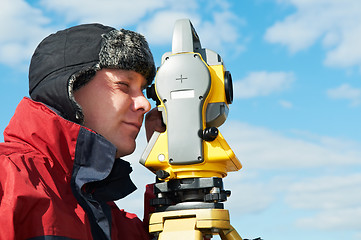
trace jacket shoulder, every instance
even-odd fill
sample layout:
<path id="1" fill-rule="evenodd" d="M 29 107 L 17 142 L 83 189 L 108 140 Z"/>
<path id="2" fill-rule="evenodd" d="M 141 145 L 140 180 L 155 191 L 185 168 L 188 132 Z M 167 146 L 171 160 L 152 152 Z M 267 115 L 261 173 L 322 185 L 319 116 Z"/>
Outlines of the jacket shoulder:
<path id="1" fill-rule="evenodd" d="M 71 178 L 66 176 L 64 172 L 59 171 L 58 163 L 45 157 L 43 154 L 33 149 L 29 149 L 17 144 L 6 144 L 1 143 L 0 149 L 0 239 L 26 239 L 34 237 L 47 235 L 52 236 L 69 236 L 73 239 L 91 239 L 90 225 L 87 220 L 86 215 L 78 204 L 71 191 L 69 182 Z M 27 232 L 22 230 L 27 228 Z"/>

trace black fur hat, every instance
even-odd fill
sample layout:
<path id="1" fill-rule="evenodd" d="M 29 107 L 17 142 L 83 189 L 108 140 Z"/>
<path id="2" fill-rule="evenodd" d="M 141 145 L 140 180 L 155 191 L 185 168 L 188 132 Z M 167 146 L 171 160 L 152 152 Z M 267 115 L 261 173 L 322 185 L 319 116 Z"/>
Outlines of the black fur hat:
<path id="1" fill-rule="evenodd" d="M 156 71 L 152 54 L 145 38 L 138 33 L 123 29 L 119 30 L 99 24 L 85 24 L 63 30 L 51 35 L 46 38 L 39 44 L 32 57 L 29 72 L 29 94 L 33 100 L 42 102 L 56 109 L 64 118 L 82 124 L 83 116 L 81 109 L 74 99 L 73 92 L 91 80 L 98 70 L 106 68 L 132 70 L 143 75 L 149 84 L 152 82 Z"/>

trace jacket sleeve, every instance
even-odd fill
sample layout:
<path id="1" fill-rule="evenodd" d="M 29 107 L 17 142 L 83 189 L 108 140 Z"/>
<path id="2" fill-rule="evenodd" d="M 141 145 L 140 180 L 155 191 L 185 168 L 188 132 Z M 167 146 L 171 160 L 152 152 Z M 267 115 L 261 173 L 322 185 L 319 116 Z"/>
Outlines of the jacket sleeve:
<path id="1" fill-rule="evenodd" d="M 149 240 L 150 236 L 142 221 L 134 214 L 126 212 L 123 209 L 119 210 L 115 203 L 111 202 L 113 203 L 108 203 L 112 210 L 112 239 L 117 240 Z"/>
<path id="2" fill-rule="evenodd" d="M 143 222 L 145 227 L 149 232 L 149 222 L 150 214 L 154 212 L 155 212 L 155 208 L 151 206 L 150 205 L 150 201 L 155 198 L 154 189 L 154 184 L 155 183 L 146 185 L 146 189 L 144 195 L 144 215 Z"/>

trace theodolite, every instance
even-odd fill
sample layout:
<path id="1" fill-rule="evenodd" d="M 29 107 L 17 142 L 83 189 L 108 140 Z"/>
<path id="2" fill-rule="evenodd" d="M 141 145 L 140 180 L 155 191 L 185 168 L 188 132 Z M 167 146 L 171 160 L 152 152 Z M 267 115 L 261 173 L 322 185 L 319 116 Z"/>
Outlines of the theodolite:
<path id="1" fill-rule="evenodd" d="M 229 211 L 225 209 L 223 203 L 230 195 L 230 191 L 223 189 L 223 179 L 230 171 L 238 171 L 242 166 L 218 129 L 225 121 L 228 115 L 229 107 L 233 100 L 232 78 L 230 72 L 226 70 L 221 56 L 213 51 L 202 47 L 198 36 L 189 19 L 182 19 L 175 22 L 172 41 L 172 51 L 164 54 L 155 78 L 155 82 L 147 91 L 147 96 L 156 101 L 158 110 L 162 113 L 162 119 L 166 127 L 165 132 L 154 132 L 140 160 L 141 164 L 157 175 L 157 180 L 153 187 L 156 198 L 151 200 L 151 205 L 155 207 L 155 212 L 150 215 L 149 231 L 154 235 L 154 239 L 167 240 L 188 239 L 208 239 L 217 234 L 223 239 L 242 239 L 230 223 Z"/>

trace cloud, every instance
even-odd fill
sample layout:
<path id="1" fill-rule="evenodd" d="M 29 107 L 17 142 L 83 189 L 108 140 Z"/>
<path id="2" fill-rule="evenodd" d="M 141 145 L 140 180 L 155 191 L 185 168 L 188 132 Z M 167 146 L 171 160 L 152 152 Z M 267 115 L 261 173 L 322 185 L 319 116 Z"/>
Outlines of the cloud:
<path id="1" fill-rule="evenodd" d="M 232 190 L 238 189 L 236 193 L 231 196 L 227 205 L 233 214 L 240 215 L 251 213 L 259 213 L 271 208 L 277 202 L 283 202 L 288 205 L 289 211 L 307 211 L 307 215 L 296 218 L 294 224 L 301 229 L 347 229 L 360 230 L 359 222 L 361 210 L 361 194 L 358 190 L 361 183 L 361 174 L 357 173 L 346 175 L 342 174 L 342 169 L 349 167 L 359 167 L 361 163 L 361 143 L 327 136 L 321 136 L 301 131 L 294 131 L 284 134 L 262 127 L 235 121 L 229 121 L 221 131 L 223 135 L 244 166 L 240 173 L 230 173 L 226 180 L 227 186 Z M 310 173 L 316 171 L 320 177 L 313 177 L 303 173 Z M 336 169 L 341 173 L 331 175 Z"/>
<path id="2" fill-rule="evenodd" d="M 244 214 L 253 214 L 265 212 L 277 203 L 284 203 L 283 209 L 287 209 L 287 213 L 297 216 L 297 212 L 302 212 L 291 224 L 301 229 L 334 230 L 360 230 L 361 194 L 358 190 L 361 183 L 361 174 L 357 173 L 343 174 L 346 167 L 358 168 L 361 164 L 361 143 L 302 132 L 295 132 L 290 136 L 261 127 L 235 121 L 227 122 L 228 127 L 220 130 L 244 166 L 239 173 L 231 173 L 225 179 L 225 186 L 234 191 L 226 205 L 234 216 L 244 216 Z M 311 173 L 317 171 L 317 178 Z"/>
<path id="3" fill-rule="evenodd" d="M 93 0 L 87 1 L 71 1 L 67 0 L 61 1 L 56 1 L 42 0 L 35 4 L 31 5 L 27 2 L 23 0 L 7 0 L 2 3 L 0 18 L 0 63 L 14 67 L 27 69 L 31 56 L 39 42 L 49 34 L 73 24 L 95 22 L 99 22 L 114 26 L 123 27 L 135 24 L 145 15 L 155 9 L 162 7 L 167 1 L 149 0 L 122 1 L 106 0 L 101 2 Z M 62 24 L 57 24 L 60 17 Z"/>
<path id="4" fill-rule="evenodd" d="M 361 226 L 359 220 L 361 216 L 361 192 L 355 189 L 358 189 L 361 183 L 361 174 L 353 174 L 349 175 L 341 175 L 325 176 L 307 179 L 291 184 L 290 184 L 287 195 L 286 200 L 287 203 L 294 208 L 304 210 L 316 210 L 316 214 L 311 214 L 311 216 L 303 217 L 297 220 L 297 224 L 299 227 L 306 228 L 328 230 L 361 230 Z"/>
<path id="5" fill-rule="evenodd" d="M 41 0 L 40 4 L 48 10 L 56 13 L 64 19 L 68 23 L 82 23 L 99 22 L 106 25 L 121 27 L 132 25 L 139 21 L 148 13 L 154 10 L 162 7 L 166 4 L 167 0 L 143 0 L 123 1 L 105 0 L 101 1 L 93 0 L 80 0 L 76 1 L 68 0 Z"/>
<path id="6" fill-rule="evenodd" d="M 236 56 L 240 53 L 245 50 L 245 39 L 241 35 L 239 29 L 245 24 L 245 20 L 240 18 L 229 10 L 222 11 L 214 11 L 212 15 L 212 20 L 203 20 L 201 24 L 199 24 L 199 30 L 197 30 L 198 34 L 201 39 L 202 47 L 208 48 L 218 52 L 219 54 L 223 55 L 222 52 L 226 49 L 231 52 Z M 228 46 L 232 46 L 231 50 Z"/>
<path id="7" fill-rule="evenodd" d="M 292 102 L 284 100 L 280 100 L 279 103 L 282 107 L 286 109 L 290 109 L 294 107 L 293 106 Z"/>
<path id="8" fill-rule="evenodd" d="M 329 98 L 334 99 L 342 99 L 349 100 L 351 106 L 356 106 L 360 105 L 361 101 L 361 89 L 351 87 L 349 84 L 342 84 L 342 85 L 336 88 L 327 90 L 327 94 Z"/>
<path id="9" fill-rule="evenodd" d="M 264 71 L 260 72 L 252 72 L 248 74 L 245 78 L 239 81 L 234 81 L 234 98 L 250 98 L 262 96 L 267 96 L 276 92 L 280 92 L 290 87 L 293 82 L 294 82 L 295 78 L 294 74 L 291 72 L 267 72 Z"/>
<path id="10" fill-rule="evenodd" d="M 152 18 L 145 22 L 140 23 L 137 30 L 146 36 L 149 43 L 157 45 L 170 44 L 172 41 L 173 29 L 175 21 L 179 19 L 187 18 L 191 19 L 192 23 L 200 21 L 199 17 L 194 14 L 185 11 L 185 12 L 178 10 L 167 10 L 163 11 L 158 11 Z M 169 45 L 169 51 L 171 51 L 171 45 Z"/>
<path id="11" fill-rule="evenodd" d="M 307 211 L 307 214 L 303 214 L 297 218 L 293 224 L 302 229 L 353 230 L 360 230 L 359 222 L 361 211 L 361 194 L 358 190 L 361 183 L 361 173 L 343 174 L 343 169 L 349 167 L 356 168 L 361 165 L 361 143 L 347 140 L 301 132 L 295 132 L 286 135 L 272 130 L 235 121 L 227 122 L 228 127 L 221 129 L 223 135 L 240 160 L 244 168 L 238 173 L 230 173 L 225 182 L 228 188 L 236 190 L 227 203 L 227 206 L 233 214 L 240 216 L 249 213 L 259 213 L 271 208 L 276 203 L 286 203 L 288 211 Z M 317 172 L 318 178 L 311 174 L 303 174 Z"/>
<path id="12" fill-rule="evenodd" d="M 242 171 L 235 173 L 231 173 L 223 181 L 226 189 L 231 191 L 232 193 L 225 204 L 226 209 L 229 209 L 233 216 L 242 216 L 245 214 L 249 214 L 260 213 L 264 211 L 268 208 L 275 202 L 277 198 L 278 188 L 272 187 L 270 183 L 266 181 L 262 181 L 254 177 L 249 177 L 251 171 Z"/>
<path id="13" fill-rule="evenodd" d="M 106 0 L 101 2 L 94 0 L 81 0 L 77 1 L 65 0 L 56 0 L 52 1 L 46 0 L 41 0 L 41 5 L 46 8 L 48 12 L 54 12 L 59 16 L 63 17 L 67 23 L 77 23 L 100 22 L 111 26 L 124 27 L 135 25 L 138 31 L 145 35 L 150 43 L 160 45 L 170 43 L 174 24 L 177 19 L 184 18 L 190 18 L 198 33 L 201 37 L 201 41 L 205 43 L 207 48 L 213 48 L 217 50 L 223 49 L 227 43 L 231 43 L 238 52 L 244 47 L 239 44 L 239 33 L 237 27 L 244 22 L 238 16 L 231 12 L 230 5 L 226 2 L 213 1 L 207 2 L 207 6 L 197 1 L 189 1 L 181 0 L 177 1 L 161 0 L 146 0 L 122 1 Z M 211 17 L 208 19 L 200 19 L 204 12 Z M 76 14 L 73 13 L 76 8 Z"/>
<path id="14" fill-rule="evenodd" d="M 190 19 L 201 41 L 202 47 L 214 50 L 220 54 L 227 53 L 232 53 L 233 57 L 237 55 L 245 49 L 244 41 L 240 33 L 239 28 L 245 24 L 245 21 L 231 11 L 231 7 L 227 1 L 220 2 L 218 1 L 208 1 L 206 5 L 200 3 L 195 1 L 189 4 L 189 1 L 177 1 L 167 5 L 159 10 L 154 12 L 152 16 L 145 21 L 139 23 L 137 30 L 145 35 L 151 44 L 161 45 L 171 43 L 174 24 L 177 19 L 188 18 Z M 205 15 L 208 16 L 207 18 L 201 17 Z M 231 45 L 232 49 L 227 48 Z"/>
<path id="15" fill-rule="evenodd" d="M 361 183 L 361 174 L 341 175 L 328 175 L 315 178 L 302 174 L 311 170 L 317 171 L 320 175 L 333 171 L 328 169 L 335 169 L 340 170 L 345 167 L 357 167 L 361 165 L 361 143 L 299 131 L 294 131 L 287 135 L 262 127 L 248 124 L 233 120 L 228 123 L 220 129 L 224 137 L 238 157 L 243 165 L 243 169 L 238 172 L 229 173 L 224 182 L 225 189 L 232 190 L 232 194 L 225 206 L 236 216 L 241 216 L 245 214 L 261 213 L 277 202 L 284 202 L 293 210 L 304 210 L 312 211 L 312 216 L 319 220 L 333 213 L 342 213 L 340 223 L 326 222 L 316 228 L 330 228 L 334 225 L 342 229 L 348 221 L 354 225 L 359 218 L 347 218 L 351 212 L 347 210 L 360 207 L 361 195 L 359 191 L 355 191 Z M 142 200 L 145 185 L 154 181 L 154 175 L 138 163 L 141 154 L 146 145 L 143 128 L 137 140 L 137 151 L 126 159 L 132 163 L 134 171 L 131 176 L 139 188 L 137 192 L 118 202 L 118 206 L 142 216 Z M 307 227 L 311 222 L 312 218 L 304 217 L 298 219 L 295 223 L 300 227 Z"/>
<path id="16" fill-rule="evenodd" d="M 190 18 L 201 38 L 201 42 L 207 48 L 222 52 L 226 50 L 228 45 L 232 45 L 232 49 L 227 50 L 235 56 L 244 49 L 238 27 L 245 22 L 232 12 L 229 2 L 213 0 L 205 5 L 197 1 L 144 0 L 124 1 L 105 0 L 100 2 L 95 0 L 81 0 L 77 1 L 65 0 L 41 0 L 31 5 L 23 0 L 7 1 L 2 4 L 0 18 L 0 63 L 12 66 L 22 64 L 24 68 L 28 65 L 29 60 L 37 44 L 47 35 L 60 29 L 81 23 L 98 22 L 120 28 L 133 28 L 145 35 L 150 43 L 159 45 L 171 43 L 174 21 L 180 18 Z M 205 15 L 210 16 L 205 19 L 201 17 Z"/>
<path id="17" fill-rule="evenodd" d="M 361 66 L 361 49 L 358 44 L 361 42 L 361 15 L 359 14 L 361 10 L 361 2 L 357 0 L 348 0 L 344 1 L 330 0 L 317 0 L 311 1 L 289 0 L 282 0 L 278 3 L 295 6 L 296 12 L 288 16 L 283 20 L 275 23 L 265 32 L 265 40 L 271 43 L 278 43 L 288 47 L 289 51 L 294 53 L 308 48 L 320 40 L 326 51 L 326 57 L 324 62 L 328 66 L 342 67 Z"/>
<path id="18" fill-rule="evenodd" d="M 289 193 L 288 200 L 289 204 L 296 208 L 307 209 L 338 209 L 346 207 L 353 208 L 361 207 L 361 191 L 354 192 L 353 190 L 357 188 L 361 185 L 361 174 L 350 174 L 352 175 L 340 176 L 323 176 L 306 180 L 292 184 L 289 188 Z"/>
<path id="19" fill-rule="evenodd" d="M 229 121 L 225 127 L 221 131 L 227 141 L 244 164 L 244 168 L 249 168 L 257 170 L 266 169 L 292 169 L 321 168 L 324 166 L 344 166 L 361 165 L 361 143 L 319 135 L 299 133 L 295 131 L 284 134 L 265 128 L 252 125 L 236 121 Z"/>
<path id="20" fill-rule="evenodd" d="M 28 64 L 28 62 L 36 46 L 40 41 L 43 38 L 52 31 L 48 26 L 50 19 L 44 16 L 40 10 L 31 6 L 26 2 L 22 0 L 11 0 L 3 2 L 2 1 L 0 19 L 0 63 L 19 68 L 25 68 Z"/>
<path id="21" fill-rule="evenodd" d="M 318 214 L 311 217 L 298 219 L 296 223 L 298 227 L 309 229 L 328 230 L 361 230 L 360 223 L 359 219 L 361 218 L 361 206 L 356 208 L 345 209 L 330 211 L 322 211 Z M 355 191 L 355 189 L 352 190 Z"/>
<path id="22" fill-rule="evenodd" d="M 359 232 L 355 234 L 354 233 L 353 240 L 361 240 L 361 232 Z"/>

